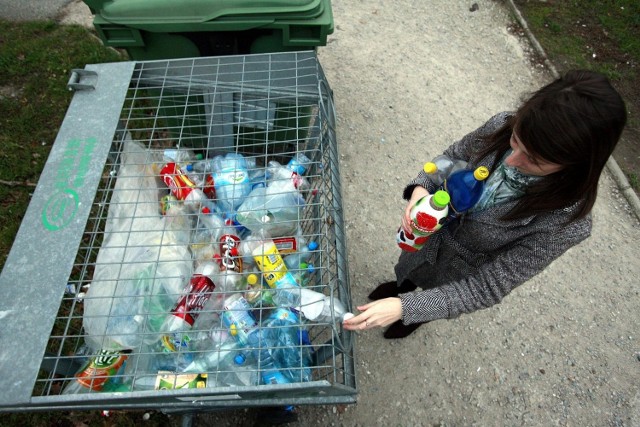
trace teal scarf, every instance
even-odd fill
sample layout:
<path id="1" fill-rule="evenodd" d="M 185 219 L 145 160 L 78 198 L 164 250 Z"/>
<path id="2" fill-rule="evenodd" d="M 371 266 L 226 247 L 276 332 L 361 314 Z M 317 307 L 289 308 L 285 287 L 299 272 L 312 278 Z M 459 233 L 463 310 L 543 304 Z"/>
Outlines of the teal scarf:
<path id="1" fill-rule="evenodd" d="M 505 165 L 504 160 L 511 154 L 512 150 L 509 150 L 503 157 L 495 171 L 486 180 L 482 195 L 476 204 L 469 210 L 472 212 L 477 212 L 505 202 L 511 201 L 520 197 L 525 193 L 525 189 L 534 182 L 539 181 L 542 177 L 527 175 L 520 172 L 515 168 Z"/>

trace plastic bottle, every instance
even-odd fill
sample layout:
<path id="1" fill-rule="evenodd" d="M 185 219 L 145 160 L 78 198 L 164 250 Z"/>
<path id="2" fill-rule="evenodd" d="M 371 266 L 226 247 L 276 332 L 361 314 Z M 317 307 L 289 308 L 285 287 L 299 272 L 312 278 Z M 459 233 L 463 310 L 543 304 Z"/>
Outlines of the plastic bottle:
<path id="1" fill-rule="evenodd" d="M 453 159 L 446 155 L 440 155 L 435 157 L 432 161 L 425 164 L 423 169 L 425 173 L 429 174 L 431 179 L 437 186 L 441 186 L 444 182 L 445 179 L 455 172 L 466 168 L 467 163 L 465 161 L 458 159 Z"/>
<path id="2" fill-rule="evenodd" d="M 245 159 L 241 154 L 233 153 L 228 153 L 224 156 L 217 156 L 212 159 L 213 178 L 217 196 L 218 204 L 224 213 L 231 214 L 239 207 L 251 191 L 251 184 Z"/>
<path id="3" fill-rule="evenodd" d="M 187 176 L 177 164 L 173 162 L 169 162 L 164 165 L 160 171 L 160 175 L 163 181 L 171 191 L 171 192 L 178 200 L 182 200 L 188 206 L 194 209 L 199 209 L 202 204 L 209 200 L 203 191 L 197 188 L 196 184 Z"/>
<path id="4" fill-rule="evenodd" d="M 300 298 L 299 305 L 295 308 L 303 314 L 307 320 L 315 322 L 327 322 L 331 323 L 335 321 L 341 322 L 354 315 L 348 311 L 344 305 L 338 298 L 329 296 L 303 287 L 299 292 Z"/>
<path id="5" fill-rule="evenodd" d="M 249 386 L 258 384 L 256 368 L 247 364 L 247 356 L 235 340 L 231 339 L 216 348 L 200 354 L 195 359 L 190 365 L 185 368 L 184 372 L 201 373 L 207 373 L 207 387 L 236 386 Z"/>
<path id="6" fill-rule="evenodd" d="M 298 229 L 302 214 L 301 210 L 305 203 L 304 199 L 298 191 L 285 181 L 273 181 L 267 188 L 255 188 L 238 208 L 236 216 L 237 221 L 253 232 L 264 230 L 268 232 L 272 237 L 293 236 Z"/>
<path id="7" fill-rule="evenodd" d="M 67 394 L 90 393 L 102 391 L 109 382 L 113 381 L 114 377 L 123 369 L 128 356 L 122 352 L 107 350 L 101 350 L 96 356 L 91 358 L 77 373 L 74 381 L 71 381 L 63 391 L 63 394 Z"/>
<path id="8" fill-rule="evenodd" d="M 285 264 L 289 270 L 297 270 L 305 268 L 300 266 L 304 263 L 308 264 L 308 262 L 313 255 L 315 251 L 317 251 L 319 246 L 316 242 L 312 241 L 306 245 L 301 248 L 296 252 L 291 253 L 283 257 Z"/>
<path id="9" fill-rule="evenodd" d="M 456 214 L 462 214 L 474 206 L 477 202 L 482 194 L 484 186 L 484 180 L 489 176 L 489 172 L 488 168 L 484 166 L 480 166 L 474 170 L 467 169 L 458 171 L 452 174 L 444 183 L 444 188 L 449 194 L 451 199 L 450 204 L 450 211 Z"/>
<path id="10" fill-rule="evenodd" d="M 270 352 L 272 357 L 280 368 L 280 372 L 291 382 L 307 382 L 311 380 L 311 349 L 307 331 L 304 327 L 299 318 L 292 310 L 280 308 L 273 311 L 263 323 L 261 331 L 263 340 L 272 348 Z"/>
<path id="11" fill-rule="evenodd" d="M 287 168 L 293 172 L 299 175 L 304 175 L 308 170 L 311 166 L 312 162 L 311 159 L 302 152 L 297 152 L 287 164 Z"/>
<path id="12" fill-rule="evenodd" d="M 191 162 L 185 166 L 185 170 L 187 175 L 197 187 L 203 191 L 208 198 L 212 199 L 216 199 L 216 195 L 214 181 L 212 175 L 209 173 L 196 171 L 193 164 Z"/>
<path id="13" fill-rule="evenodd" d="M 439 230 L 445 223 L 449 212 L 448 207 L 450 200 L 449 194 L 445 191 L 439 190 L 435 194 L 426 196 L 417 201 L 410 213 L 412 230 L 412 233 L 406 233 L 401 226 L 397 234 L 397 243 L 400 248 L 408 252 L 415 252 L 422 248 L 431 234 Z"/>
<path id="14" fill-rule="evenodd" d="M 252 273 L 247 276 L 247 289 L 245 293 L 245 297 L 250 304 L 255 307 L 270 307 L 275 306 L 273 299 L 273 292 L 262 285 L 262 281 L 258 275 L 254 273 Z"/>
<path id="15" fill-rule="evenodd" d="M 250 349 L 258 363 L 261 379 L 264 384 L 285 384 L 290 382 L 279 370 L 279 368 L 271 356 L 269 349 L 275 343 L 269 343 L 261 336 L 260 329 L 255 318 L 251 312 L 252 307 L 246 299 L 240 294 L 234 294 L 226 300 L 223 308 L 222 319 L 224 325 L 229 328 L 231 335 L 237 340 L 239 344 Z"/>
<path id="16" fill-rule="evenodd" d="M 198 266 L 188 285 L 174 307 L 166 318 L 161 328 L 163 334 L 160 338 L 162 351 L 171 352 L 177 352 L 181 347 L 188 347 L 189 337 L 183 334 L 191 329 L 200 312 L 216 287 L 214 280 L 218 276 L 220 271 L 218 265 L 214 262 L 206 262 Z"/>
<path id="17" fill-rule="evenodd" d="M 240 252 L 241 244 L 241 240 L 231 220 L 227 219 L 221 229 L 218 241 L 220 258 L 219 259 L 221 271 L 230 270 L 240 273 L 243 271 L 243 258 Z"/>
<path id="18" fill-rule="evenodd" d="M 268 162 L 267 168 L 269 175 L 269 181 L 268 185 L 272 185 L 273 182 L 277 181 L 283 184 L 291 185 L 293 189 L 302 191 L 308 189 L 310 186 L 309 181 L 296 171 L 302 171 L 307 170 L 302 165 L 294 163 L 291 168 L 283 166 L 279 162 L 272 160 Z"/>

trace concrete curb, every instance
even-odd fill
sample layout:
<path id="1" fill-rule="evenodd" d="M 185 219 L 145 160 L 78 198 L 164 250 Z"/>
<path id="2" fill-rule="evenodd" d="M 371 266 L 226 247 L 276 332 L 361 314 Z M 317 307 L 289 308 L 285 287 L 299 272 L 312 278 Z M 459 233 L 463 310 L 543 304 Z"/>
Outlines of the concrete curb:
<path id="1" fill-rule="evenodd" d="M 640 221 L 640 199 L 631 186 L 626 176 L 621 169 L 612 155 L 607 162 L 607 168 L 612 175 L 618 186 L 620 191 L 625 197 L 630 205 L 636 216 Z M 526 21 L 512 0 L 508 0 L 509 5 L 518 22 L 525 32 L 529 40 L 537 52 L 543 59 L 545 65 L 551 72 L 554 78 L 559 78 L 560 74 L 547 56 L 546 53 L 531 31 Z"/>

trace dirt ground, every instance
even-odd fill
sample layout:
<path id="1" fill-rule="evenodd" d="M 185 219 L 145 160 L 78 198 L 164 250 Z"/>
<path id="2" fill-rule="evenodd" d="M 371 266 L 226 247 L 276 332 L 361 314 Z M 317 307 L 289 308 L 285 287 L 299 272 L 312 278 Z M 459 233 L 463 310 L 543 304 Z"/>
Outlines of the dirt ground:
<path id="1" fill-rule="evenodd" d="M 383 340 L 381 329 L 361 333 L 356 344 L 358 404 L 348 406 L 310 406 L 297 408 L 300 426 L 370 426 L 375 425 L 468 426 L 555 425 L 578 426 L 640 426 L 640 298 L 638 285 L 640 225 L 608 173 L 604 174 L 595 210 L 593 236 L 558 259 L 548 269 L 516 290 L 498 306 L 452 320 L 431 322 L 405 340 Z M 507 31 L 513 21 L 504 1 L 433 0 L 429 1 L 332 0 L 336 28 L 327 46 L 319 49 L 320 59 L 335 95 L 351 285 L 354 305 L 363 303 L 374 285 L 393 278 L 393 267 L 399 254 L 394 238 L 403 206 L 401 191 L 425 161 L 440 153 L 447 145 L 479 125 L 496 112 L 515 108 L 521 95 L 534 90 L 551 79 L 547 71 L 528 60 L 532 49 L 526 40 Z M 239 426 L 253 424 L 252 411 L 238 411 L 197 415 L 193 425 Z"/>

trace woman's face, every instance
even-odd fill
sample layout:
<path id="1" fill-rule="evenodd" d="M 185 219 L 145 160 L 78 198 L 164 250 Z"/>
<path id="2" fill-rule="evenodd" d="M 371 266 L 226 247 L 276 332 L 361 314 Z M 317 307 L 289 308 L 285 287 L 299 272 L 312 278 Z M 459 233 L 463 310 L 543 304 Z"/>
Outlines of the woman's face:
<path id="1" fill-rule="evenodd" d="M 510 145 L 513 151 L 505 160 L 506 165 L 518 169 L 522 174 L 537 176 L 545 176 L 557 172 L 563 168 L 563 166 L 558 164 L 552 163 L 540 158 L 537 158 L 529 154 L 520 140 L 514 131 L 511 136 L 510 141 Z"/>

